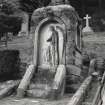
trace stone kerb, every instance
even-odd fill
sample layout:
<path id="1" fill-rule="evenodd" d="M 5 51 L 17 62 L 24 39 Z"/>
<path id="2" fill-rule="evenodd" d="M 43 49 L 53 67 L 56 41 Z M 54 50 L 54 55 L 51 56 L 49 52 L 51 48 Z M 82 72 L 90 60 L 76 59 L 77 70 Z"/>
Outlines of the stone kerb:
<path id="1" fill-rule="evenodd" d="M 85 97 L 84 96 L 89 88 L 92 81 L 92 76 L 90 76 L 86 78 L 80 87 L 71 99 L 67 105 L 81 105 L 81 103 Z"/>

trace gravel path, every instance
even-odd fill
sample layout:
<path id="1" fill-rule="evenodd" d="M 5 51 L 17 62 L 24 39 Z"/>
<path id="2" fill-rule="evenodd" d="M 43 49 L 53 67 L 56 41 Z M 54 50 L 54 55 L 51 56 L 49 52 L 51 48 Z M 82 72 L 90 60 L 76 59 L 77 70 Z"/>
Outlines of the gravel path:
<path id="1" fill-rule="evenodd" d="M 62 99 L 58 100 L 50 101 L 46 99 L 45 100 L 43 99 L 35 99 L 29 98 L 25 98 L 18 100 L 17 100 L 13 97 L 5 98 L 1 100 L 0 101 L 0 105 L 65 105 L 69 102 L 70 98 L 72 95 L 65 95 Z"/>

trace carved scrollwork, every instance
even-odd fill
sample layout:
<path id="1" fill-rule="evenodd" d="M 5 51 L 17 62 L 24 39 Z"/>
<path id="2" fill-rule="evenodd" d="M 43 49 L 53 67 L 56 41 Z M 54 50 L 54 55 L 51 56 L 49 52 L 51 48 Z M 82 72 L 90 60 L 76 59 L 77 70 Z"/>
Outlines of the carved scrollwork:
<path id="1" fill-rule="evenodd" d="M 53 18 L 54 16 L 54 12 L 51 8 L 46 8 L 45 11 L 46 18 L 47 17 Z"/>

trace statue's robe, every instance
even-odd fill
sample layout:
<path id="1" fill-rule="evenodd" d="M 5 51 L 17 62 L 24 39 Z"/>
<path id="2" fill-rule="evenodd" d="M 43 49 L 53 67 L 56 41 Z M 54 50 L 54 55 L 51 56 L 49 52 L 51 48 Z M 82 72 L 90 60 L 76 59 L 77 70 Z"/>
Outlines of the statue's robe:
<path id="1" fill-rule="evenodd" d="M 50 44 L 48 48 L 49 50 L 49 60 L 51 65 L 54 66 L 58 65 L 59 63 L 59 38 L 58 33 L 55 29 L 52 33 L 51 37 L 46 41 L 50 42 Z"/>

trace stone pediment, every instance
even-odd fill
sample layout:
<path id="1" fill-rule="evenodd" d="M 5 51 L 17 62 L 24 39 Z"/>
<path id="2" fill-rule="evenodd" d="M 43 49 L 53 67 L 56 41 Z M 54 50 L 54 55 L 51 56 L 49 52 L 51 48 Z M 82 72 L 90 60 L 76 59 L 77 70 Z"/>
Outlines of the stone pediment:
<path id="1" fill-rule="evenodd" d="M 80 19 L 75 10 L 72 6 L 65 4 L 61 4 L 63 5 L 50 6 L 44 7 L 37 9 L 33 12 L 32 19 L 32 21 L 36 27 L 37 23 L 38 23 L 42 20 L 46 18 L 53 18 L 57 17 L 62 19 L 65 23 L 66 24 L 68 29 L 70 29 L 70 26 L 72 30 L 73 28 L 77 27 L 75 26 L 77 21 L 80 21 Z"/>
<path id="2" fill-rule="evenodd" d="M 58 5 L 56 6 L 50 6 L 44 7 L 37 9 L 33 12 L 32 19 L 35 18 L 34 16 L 36 16 L 36 18 L 38 18 L 42 16 L 47 16 L 47 14 L 51 13 L 52 11 L 54 15 L 62 15 L 60 14 L 64 11 L 67 11 L 72 12 L 70 11 L 75 11 L 75 10 L 72 6 L 68 5 Z"/>
<path id="3" fill-rule="evenodd" d="M 42 12 L 46 9 L 52 9 L 54 11 L 61 11 L 65 9 L 69 9 L 74 11 L 75 10 L 72 6 L 68 5 L 64 4 L 66 5 L 63 4 L 61 5 L 53 6 L 49 6 L 36 9 L 34 12 L 34 14 L 39 11 Z"/>

